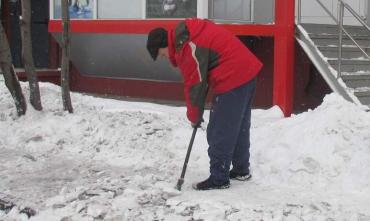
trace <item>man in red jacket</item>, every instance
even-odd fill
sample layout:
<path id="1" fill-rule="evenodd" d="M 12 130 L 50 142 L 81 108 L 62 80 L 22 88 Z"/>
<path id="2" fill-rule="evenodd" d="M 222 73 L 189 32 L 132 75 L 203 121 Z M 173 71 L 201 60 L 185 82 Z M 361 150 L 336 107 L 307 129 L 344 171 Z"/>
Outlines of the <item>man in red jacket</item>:
<path id="1" fill-rule="evenodd" d="M 249 160 L 251 107 L 256 85 L 256 76 L 262 67 L 262 63 L 230 32 L 208 20 L 192 18 L 183 20 L 173 29 L 168 31 L 162 28 L 153 29 L 148 35 L 147 48 L 154 61 L 158 56 L 168 58 L 172 65 L 179 68 L 184 78 L 184 89 L 187 107 L 187 116 L 193 127 L 198 127 L 201 123 L 204 104 L 208 88 L 212 89 L 215 95 L 213 99 L 209 122 L 207 129 L 208 151 L 210 159 L 210 175 L 208 179 L 193 185 L 193 189 L 202 190 L 230 188 L 230 178 L 243 181 L 251 178 Z M 231 162 L 233 167 L 230 172 Z"/>

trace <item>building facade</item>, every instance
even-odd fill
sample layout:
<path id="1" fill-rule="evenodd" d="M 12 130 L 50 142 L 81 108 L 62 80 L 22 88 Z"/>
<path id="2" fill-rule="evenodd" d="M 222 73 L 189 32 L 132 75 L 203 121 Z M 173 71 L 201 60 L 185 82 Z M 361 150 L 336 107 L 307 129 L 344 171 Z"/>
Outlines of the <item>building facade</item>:
<path id="1" fill-rule="evenodd" d="M 144 47 L 148 31 L 152 28 L 158 26 L 172 27 L 180 20 L 187 17 L 197 17 L 210 19 L 230 30 L 263 61 L 264 67 L 259 77 L 254 107 L 264 108 L 287 102 L 296 112 L 317 106 L 325 94 L 331 92 L 303 51 L 291 38 L 294 34 L 294 12 L 297 13 L 297 1 L 272 0 L 106 0 L 71 0 L 69 10 L 72 21 L 71 62 L 71 87 L 74 91 L 167 101 L 183 101 L 181 74 L 164 60 L 153 63 Z M 32 32 L 35 62 L 42 80 L 58 83 L 60 60 L 60 49 L 57 43 L 61 41 L 61 0 L 32 0 Z M 17 68 L 22 68 L 19 26 L 20 0 L 2 0 L 2 20 L 11 43 L 13 62 Z M 315 0 L 301 0 L 302 21 L 316 23 L 332 23 L 331 19 Z M 363 18 L 368 18 L 370 7 L 367 0 L 346 0 Z M 337 12 L 337 0 L 320 0 L 335 16 Z M 356 25 L 354 20 L 349 16 L 345 18 L 345 23 Z M 283 62 L 277 58 L 282 52 Z M 291 8 L 293 17 L 288 14 Z M 292 104 L 285 100 L 291 100 Z"/>

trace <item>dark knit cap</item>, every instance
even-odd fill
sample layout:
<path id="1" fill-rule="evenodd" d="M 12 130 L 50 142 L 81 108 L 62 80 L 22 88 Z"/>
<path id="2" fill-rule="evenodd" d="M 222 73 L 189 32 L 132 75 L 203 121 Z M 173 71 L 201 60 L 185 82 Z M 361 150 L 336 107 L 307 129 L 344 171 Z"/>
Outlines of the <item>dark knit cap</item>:
<path id="1" fill-rule="evenodd" d="M 149 52 L 149 53 L 153 59 L 155 61 L 158 55 L 158 52 L 159 48 L 165 48 L 168 46 L 168 42 L 167 31 L 163 28 L 155 28 L 149 32 L 147 42 L 147 49 Z"/>

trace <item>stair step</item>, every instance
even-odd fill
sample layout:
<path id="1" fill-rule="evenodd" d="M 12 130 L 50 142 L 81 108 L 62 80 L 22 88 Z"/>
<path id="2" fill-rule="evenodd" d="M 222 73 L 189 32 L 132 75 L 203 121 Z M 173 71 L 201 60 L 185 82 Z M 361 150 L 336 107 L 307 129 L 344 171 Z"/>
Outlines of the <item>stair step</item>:
<path id="1" fill-rule="evenodd" d="M 338 41 L 338 33 L 334 34 L 330 34 L 314 33 L 309 33 L 310 38 L 315 39 L 333 39 Z M 350 36 L 356 40 L 370 40 L 370 31 L 367 35 L 361 34 L 350 34 L 352 35 Z M 343 39 L 350 39 L 347 35 L 343 33 Z"/>
<path id="2" fill-rule="evenodd" d="M 360 96 L 370 96 L 370 87 L 364 87 L 360 88 L 355 89 L 354 93 L 355 91 L 355 95 L 356 94 Z"/>
<path id="3" fill-rule="evenodd" d="M 301 24 L 308 33 L 327 34 L 338 34 L 338 27 L 337 25 L 317 24 Z M 351 26 L 345 25 L 344 27 L 350 34 L 365 35 L 369 35 L 369 31 L 367 29 L 362 26 Z"/>
<path id="4" fill-rule="evenodd" d="M 359 99 L 362 104 L 366 105 L 370 105 L 370 87 L 365 87 L 363 88 L 359 88 L 355 89 L 354 93 L 357 98 Z"/>
<path id="5" fill-rule="evenodd" d="M 338 46 L 339 44 L 338 39 L 320 38 L 313 38 L 312 41 L 318 46 Z M 356 40 L 357 44 L 359 44 L 362 48 L 366 48 L 370 47 L 370 40 L 368 39 L 359 39 L 361 40 Z M 352 40 L 348 39 L 343 39 L 342 44 L 343 47 L 356 47 L 355 43 Z"/>
<path id="6" fill-rule="evenodd" d="M 342 78 L 348 87 L 353 88 L 366 88 L 366 87 L 370 88 L 370 72 L 356 72 L 354 73 L 342 73 Z"/>
<path id="7" fill-rule="evenodd" d="M 345 72 L 341 74 L 343 75 L 342 76 L 346 78 L 347 79 L 370 79 L 370 72 Z"/>
<path id="8" fill-rule="evenodd" d="M 366 59 L 343 59 L 341 61 L 343 66 L 344 65 L 353 65 L 351 64 L 360 65 L 370 65 L 370 60 Z M 338 63 L 338 59 L 334 58 L 335 59 L 328 59 L 329 63 L 333 64 L 337 64 Z"/>
<path id="9" fill-rule="evenodd" d="M 369 60 L 357 59 L 343 59 L 342 62 L 342 71 L 345 72 L 359 72 L 361 71 L 370 72 L 370 62 Z M 338 66 L 338 59 L 334 58 L 336 59 L 328 59 L 329 64 L 336 70 L 337 70 Z"/>
<path id="10" fill-rule="evenodd" d="M 355 47 L 343 47 L 342 50 L 342 57 L 346 59 L 362 59 L 366 58 L 364 54 L 361 52 L 359 48 Z M 325 57 L 330 58 L 337 58 L 338 56 L 338 47 L 336 46 L 319 46 L 318 48 L 322 53 Z M 363 48 L 365 51 L 367 53 L 370 55 L 370 47 Z"/>

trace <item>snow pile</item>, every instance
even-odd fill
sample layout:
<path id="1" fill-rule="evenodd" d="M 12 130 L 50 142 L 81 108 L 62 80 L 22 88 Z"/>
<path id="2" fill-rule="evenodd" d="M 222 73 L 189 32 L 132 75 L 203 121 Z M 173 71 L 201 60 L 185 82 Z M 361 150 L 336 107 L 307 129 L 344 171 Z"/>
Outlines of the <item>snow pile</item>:
<path id="1" fill-rule="evenodd" d="M 344 191 L 359 189 L 369 191 L 370 159 L 370 126 L 369 128 L 370 113 L 365 111 L 353 104 L 345 102 L 339 97 L 333 94 L 326 97 L 323 104 L 314 111 L 310 111 L 278 122 L 272 122 L 269 127 L 259 127 L 255 128 L 254 146 L 254 159 L 256 164 L 254 168 L 263 176 L 271 182 L 275 184 L 289 183 L 289 185 L 307 185 L 318 189 L 325 188 L 329 191 L 334 186 L 340 184 Z M 257 150 L 259 146 L 264 147 L 262 151 Z"/>
<path id="2" fill-rule="evenodd" d="M 208 174 L 207 144 L 204 129 L 197 134 L 182 192 L 173 189 L 180 174 L 187 147 L 192 131 L 185 117 L 185 108 L 135 102 L 128 102 L 90 97 L 75 93 L 71 95 L 76 113 L 70 114 L 62 111 L 60 88 L 54 85 L 41 83 L 41 89 L 44 112 L 35 112 L 30 106 L 26 116 L 18 118 L 11 98 L 3 83 L 0 87 L 0 200 L 7 200 L 17 204 L 12 209 L 0 210 L 0 220 L 27 220 L 27 215 L 19 212 L 25 207 L 31 207 L 38 212 L 31 220 L 213 220 L 339 220 L 370 220 L 370 113 L 363 108 L 347 102 L 334 94 L 327 96 L 321 106 L 314 110 L 285 119 L 277 107 L 266 110 L 253 110 L 251 159 L 253 178 L 250 182 L 232 181 L 231 189 L 200 192 L 191 189 L 191 183 L 207 178 Z M 22 84 L 23 90 L 27 93 L 27 84 Z"/>

